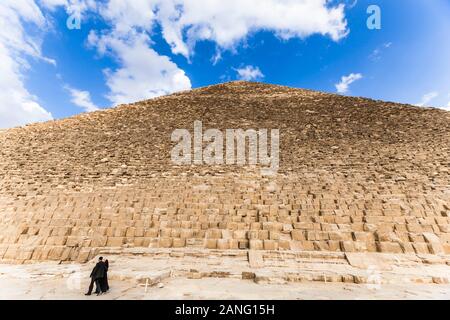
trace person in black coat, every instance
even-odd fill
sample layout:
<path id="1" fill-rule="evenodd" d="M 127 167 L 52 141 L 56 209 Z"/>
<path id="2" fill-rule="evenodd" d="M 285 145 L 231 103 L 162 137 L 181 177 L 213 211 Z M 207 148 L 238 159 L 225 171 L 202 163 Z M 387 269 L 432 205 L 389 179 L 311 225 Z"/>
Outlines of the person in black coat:
<path id="1" fill-rule="evenodd" d="M 102 283 L 102 291 L 105 292 L 109 291 L 109 286 L 107 273 L 109 268 L 109 262 L 107 258 L 105 261 L 105 272 Z"/>
<path id="2" fill-rule="evenodd" d="M 104 261 L 103 263 L 103 257 L 100 257 L 99 260 L 96 265 L 93 269 L 90 275 L 91 279 L 91 281 L 88 292 L 84 295 L 91 295 L 92 293 L 94 282 L 96 286 L 96 290 L 95 292 L 98 296 L 99 295 L 104 292 L 102 286 L 106 272 L 106 265 Z"/>

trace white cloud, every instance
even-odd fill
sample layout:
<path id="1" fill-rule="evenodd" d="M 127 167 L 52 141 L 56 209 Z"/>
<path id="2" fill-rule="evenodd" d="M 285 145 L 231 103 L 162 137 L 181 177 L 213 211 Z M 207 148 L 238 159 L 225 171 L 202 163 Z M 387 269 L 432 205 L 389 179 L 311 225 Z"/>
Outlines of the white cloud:
<path id="1" fill-rule="evenodd" d="M 359 80 L 363 78 L 363 75 L 359 73 L 352 73 L 347 76 L 344 76 L 342 77 L 340 82 L 335 85 L 336 88 L 338 93 L 344 94 L 348 92 L 349 88 L 350 85 L 356 81 Z"/>
<path id="2" fill-rule="evenodd" d="M 45 29 L 46 25 L 45 20 L 39 8 L 33 0 L 24 0 L 20 1 L 12 0 L 1 0 L 0 5 L 0 122 L 0 128 L 5 128 L 17 126 L 38 121 L 44 121 L 52 119 L 52 115 L 48 112 L 37 102 L 37 98 L 30 93 L 25 87 L 24 82 L 24 72 L 30 67 L 26 58 L 31 57 L 53 63 L 51 59 L 46 58 L 42 56 L 40 46 L 40 39 L 31 37 L 24 28 L 24 23 L 30 24 L 39 30 Z"/>
<path id="3" fill-rule="evenodd" d="M 244 68 L 235 69 L 237 73 L 240 80 L 244 80 L 249 81 L 259 79 L 265 77 L 259 68 L 260 67 L 256 67 L 250 65 L 243 67 Z"/>
<path id="4" fill-rule="evenodd" d="M 373 61 L 377 61 L 381 59 L 381 54 L 382 56 L 383 51 L 391 47 L 392 46 L 392 42 L 387 42 L 380 46 L 375 49 L 374 50 L 369 56 L 369 59 Z"/>
<path id="5" fill-rule="evenodd" d="M 142 28 L 147 31 L 151 31 L 156 17 L 154 11 L 159 0 L 109 0 L 107 3 L 100 7 L 100 13 L 113 27 L 115 33 L 126 34 L 131 30 L 137 28 Z"/>
<path id="6" fill-rule="evenodd" d="M 107 84 L 110 89 L 108 97 L 114 104 L 118 104 L 148 98 L 191 88 L 191 82 L 184 72 L 166 56 L 162 56 L 152 49 L 151 36 L 155 26 L 159 25 L 164 39 L 171 46 L 173 54 L 181 54 L 189 59 L 193 54 L 196 42 L 206 40 L 215 42 L 217 46 L 216 55 L 211 59 L 214 65 L 221 59 L 221 50 L 231 49 L 253 32 L 261 30 L 268 30 L 285 39 L 296 37 L 303 38 L 313 34 L 321 34 L 329 37 L 336 41 L 346 36 L 348 32 L 344 12 L 344 5 L 330 5 L 328 0 L 246 0 L 210 0 L 206 1 L 190 0 L 110 0 L 98 6 L 99 12 L 112 28 L 100 36 L 91 34 L 89 43 L 95 46 L 100 53 L 110 53 L 119 61 L 120 67 L 116 70 L 106 72 Z M 244 69 L 239 74 L 240 78 L 249 80 L 264 77 L 259 69 Z"/>
<path id="7" fill-rule="evenodd" d="M 221 48 L 230 49 L 253 32 L 264 30 L 272 31 L 280 37 L 287 39 L 295 37 L 304 38 L 314 34 L 321 34 L 337 41 L 346 36 L 348 33 L 343 4 L 332 6 L 328 0 L 245 0 L 210 0 L 206 1 L 190 0 L 110 0 L 99 9 L 102 16 L 114 23 L 116 29 L 120 32 L 137 27 L 149 31 L 155 22 L 161 26 L 163 38 L 171 45 L 173 53 L 183 55 L 187 57 L 191 56 L 196 42 L 203 40 L 213 41 Z"/>
<path id="8" fill-rule="evenodd" d="M 421 101 L 420 102 L 415 105 L 421 107 L 426 106 L 433 100 L 439 96 L 439 93 L 435 91 L 427 93 L 423 96 Z"/>
<path id="9" fill-rule="evenodd" d="M 173 53 L 181 54 L 187 57 L 191 55 L 196 42 L 203 40 L 210 40 L 216 42 L 219 47 L 227 49 L 234 47 L 237 43 L 246 38 L 250 33 L 261 30 L 271 31 L 285 39 L 297 37 L 304 38 L 314 34 L 320 34 L 331 37 L 335 42 L 346 36 L 348 32 L 344 11 L 344 5 L 329 6 L 327 0 L 286 0 L 282 1 L 276 0 L 211 0 L 207 1 L 189 0 L 164 0 L 159 3 L 157 18 L 161 24 L 164 38 L 171 46 Z"/>
<path id="10" fill-rule="evenodd" d="M 91 112 L 99 110 L 100 108 L 98 107 L 92 102 L 90 94 L 88 91 L 84 91 L 73 88 L 69 86 L 65 86 L 66 90 L 70 93 L 71 97 L 71 102 L 76 105 L 82 108 L 87 112 Z"/>
<path id="11" fill-rule="evenodd" d="M 112 53 L 120 63 L 121 67 L 114 71 L 108 70 L 105 72 L 107 79 L 107 85 L 111 91 L 107 97 L 115 105 L 132 102 L 155 97 L 178 91 L 187 90 L 191 88 L 191 83 L 184 71 L 180 69 L 166 56 L 162 56 L 149 47 L 150 39 L 146 34 L 134 31 L 130 31 L 126 38 L 121 38 L 114 34 L 108 34 L 99 36 L 93 33 L 90 34 L 89 41 L 91 45 L 96 45 L 100 53 L 105 54 Z"/>
<path id="12" fill-rule="evenodd" d="M 59 7 L 65 7 L 66 11 L 70 14 L 77 13 L 81 14 L 89 10 L 96 10 L 97 6 L 95 0 L 39 0 L 43 7 L 53 10 Z"/>

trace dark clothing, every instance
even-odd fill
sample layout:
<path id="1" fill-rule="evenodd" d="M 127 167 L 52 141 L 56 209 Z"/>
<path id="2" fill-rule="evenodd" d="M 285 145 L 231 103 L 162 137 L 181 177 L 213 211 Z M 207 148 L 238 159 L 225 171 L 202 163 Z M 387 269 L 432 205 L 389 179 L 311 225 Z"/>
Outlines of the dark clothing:
<path id="1" fill-rule="evenodd" d="M 96 286 L 96 290 L 95 293 L 107 292 L 106 291 L 104 285 L 104 277 L 106 276 L 107 266 L 104 261 L 99 261 L 93 269 L 90 275 L 91 279 L 88 292 L 87 294 L 89 295 L 92 293 L 94 282 Z"/>
<path id="2" fill-rule="evenodd" d="M 96 291 L 95 291 L 97 294 L 105 292 L 107 292 L 103 290 L 102 285 L 103 278 L 98 278 L 100 279 L 95 280 L 96 287 Z"/>
<path id="3" fill-rule="evenodd" d="M 105 262 L 101 261 L 99 261 L 93 269 L 90 276 L 94 281 L 98 279 L 100 279 L 104 277 L 107 269 Z"/>
<path id="4" fill-rule="evenodd" d="M 107 292 L 109 290 L 109 286 L 107 272 L 109 267 L 109 263 L 107 259 L 105 262 L 105 270 L 104 277 L 102 279 L 102 290 L 103 292 Z"/>
<path id="5" fill-rule="evenodd" d="M 102 291 L 101 286 L 100 279 L 95 280 L 94 281 L 92 277 L 91 280 L 87 294 L 87 295 L 91 295 L 93 290 L 94 282 L 96 286 L 96 288 L 95 293 L 97 294 L 105 291 Z"/>

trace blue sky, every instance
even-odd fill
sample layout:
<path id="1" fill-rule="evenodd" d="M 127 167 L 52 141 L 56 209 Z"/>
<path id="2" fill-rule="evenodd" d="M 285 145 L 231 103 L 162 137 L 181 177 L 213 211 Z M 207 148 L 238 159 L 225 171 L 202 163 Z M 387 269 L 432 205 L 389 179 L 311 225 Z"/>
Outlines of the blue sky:
<path id="1" fill-rule="evenodd" d="M 5 62 L 0 69 L 0 129 L 38 121 L 56 119 L 183 90 L 234 80 L 244 79 L 398 102 L 450 109 L 450 0 L 359 0 L 337 1 L 315 0 L 231 0 L 226 2 L 215 0 L 196 1 L 190 0 L 103 0 L 3 0 L 0 4 L 0 60 Z M 367 26 L 367 7 L 374 4 L 381 8 L 381 30 L 370 30 Z M 80 21 L 80 29 L 69 29 L 67 24 L 68 17 L 76 18 L 72 22 Z"/>

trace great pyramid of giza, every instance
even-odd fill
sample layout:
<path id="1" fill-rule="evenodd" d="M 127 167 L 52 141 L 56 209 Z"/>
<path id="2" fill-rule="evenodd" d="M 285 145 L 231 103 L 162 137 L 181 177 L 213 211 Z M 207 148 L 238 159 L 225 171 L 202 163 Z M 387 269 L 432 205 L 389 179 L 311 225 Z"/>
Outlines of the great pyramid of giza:
<path id="1" fill-rule="evenodd" d="M 213 255 L 219 252 L 316 254 L 378 253 L 447 256 L 450 252 L 450 113 L 442 110 L 330 94 L 265 84 L 238 81 L 179 93 L 60 120 L 0 131 L 0 258 L 2 262 L 23 263 L 53 260 L 86 262 L 105 250 L 118 252 L 141 248 L 177 250 L 205 249 Z M 237 166 L 175 165 L 171 160 L 171 132 L 181 128 L 192 130 L 194 121 L 202 121 L 204 128 L 280 129 L 280 167 L 276 175 L 265 176 L 254 166 Z"/>

